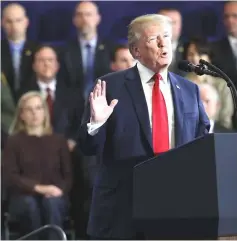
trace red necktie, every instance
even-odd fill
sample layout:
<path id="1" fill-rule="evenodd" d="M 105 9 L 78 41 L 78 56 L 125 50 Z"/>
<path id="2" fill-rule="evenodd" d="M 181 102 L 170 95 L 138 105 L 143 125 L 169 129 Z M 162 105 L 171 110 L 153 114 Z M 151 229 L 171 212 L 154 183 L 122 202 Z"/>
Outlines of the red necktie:
<path id="1" fill-rule="evenodd" d="M 155 81 L 153 88 L 152 95 L 152 129 L 153 147 L 154 153 L 157 154 L 169 150 L 169 134 L 168 119 L 166 106 L 164 98 L 162 93 L 160 90 L 160 81 L 162 78 L 160 74 L 156 74 L 152 77 Z"/>
<path id="2" fill-rule="evenodd" d="M 50 121 L 52 122 L 53 110 L 53 100 L 51 92 L 51 90 L 52 89 L 48 88 L 45 90 L 47 91 L 47 95 L 46 100 L 48 107 L 50 117 Z"/>

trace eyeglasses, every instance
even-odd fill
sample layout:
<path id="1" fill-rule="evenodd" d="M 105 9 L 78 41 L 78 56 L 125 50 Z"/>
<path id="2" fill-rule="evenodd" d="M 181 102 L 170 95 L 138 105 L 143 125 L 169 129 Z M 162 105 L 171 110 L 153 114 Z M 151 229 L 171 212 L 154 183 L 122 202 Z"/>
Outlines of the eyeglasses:
<path id="1" fill-rule="evenodd" d="M 57 61 L 56 58 L 38 58 L 35 60 L 39 63 L 46 63 L 44 62 L 55 63 Z"/>

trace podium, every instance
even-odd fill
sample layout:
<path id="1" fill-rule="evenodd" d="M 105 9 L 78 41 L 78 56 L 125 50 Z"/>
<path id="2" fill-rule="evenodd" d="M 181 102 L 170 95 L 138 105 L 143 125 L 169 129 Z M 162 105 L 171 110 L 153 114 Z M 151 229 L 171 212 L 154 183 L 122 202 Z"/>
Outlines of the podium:
<path id="1" fill-rule="evenodd" d="M 134 167 L 133 184 L 133 217 L 135 228 L 144 234 L 147 239 L 216 239 L 220 236 L 233 236 L 237 235 L 237 134 L 233 133 L 223 134 L 209 134 L 184 145 L 141 163 Z"/>

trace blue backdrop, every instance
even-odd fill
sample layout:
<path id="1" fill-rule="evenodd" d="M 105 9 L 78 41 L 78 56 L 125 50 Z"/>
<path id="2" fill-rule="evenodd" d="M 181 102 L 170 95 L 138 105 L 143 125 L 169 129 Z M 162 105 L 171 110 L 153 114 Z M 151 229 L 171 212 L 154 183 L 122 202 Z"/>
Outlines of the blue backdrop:
<path id="1" fill-rule="evenodd" d="M 102 37 L 112 40 L 126 39 L 127 27 L 130 20 L 134 17 L 142 14 L 153 13 L 157 12 L 161 7 L 173 7 L 179 9 L 183 16 L 183 35 L 186 37 L 199 35 L 213 39 L 221 37 L 224 33 L 224 29 L 222 23 L 222 16 L 223 2 L 217 1 L 196 2 L 190 1 L 176 1 L 174 2 L 166 1 L 107 1 L 97 1 L 102 17 L 102 21 L 99 27 L 99 31 Z M 59 42 L 64 41 L 75 35 L 75 30 L 71 21 L 74 8 L 77 2 L 73 1 L 18 1 L 26 8 L 30 21 L 30 26 L 28 32 L 29 38 L 42 42 Z M 9 2 L 5 1 L 1 3 L 3 8 Z"/>

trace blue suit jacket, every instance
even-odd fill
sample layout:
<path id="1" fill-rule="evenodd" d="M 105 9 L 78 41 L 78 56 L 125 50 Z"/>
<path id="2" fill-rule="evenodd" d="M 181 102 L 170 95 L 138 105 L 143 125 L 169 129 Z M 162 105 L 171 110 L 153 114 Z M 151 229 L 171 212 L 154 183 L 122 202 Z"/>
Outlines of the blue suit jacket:
<path id="1" fill-rule="evenodd" d="M 86 125 L 89 119 L 89 115 L 85 115 L 84 123 L 82 123 L 80 134 L 80 144 L 83 151 L 87 154 L 98 154 L 101 159 L 101 165 L 96 178 L 94 186 L 90 217 L 88 227 L 88 234 L 96 237 L 116 239 L 128 239 L 134 237 L 135 232 L 132 221 L 132 168 L 137 164 L 154 156 L 152 145 L 152 138 L 147 106 L 139 74 L 136 66 L 127 70 L 106 75 L 100 78 L 107 82 L 107 99 L 109 103 L 114 98 L 118 99 L 118 103 L 110 117 L 95 136 L 88 135 Z M 205 113 L 201 102 L 197 85 L 173 73 L 169 73 L 169 77 L 171 84 L 175 115 L 175 142 L 176 147 L 184 144 L 208 132 L 209 126 L 209 121 Z"/>

